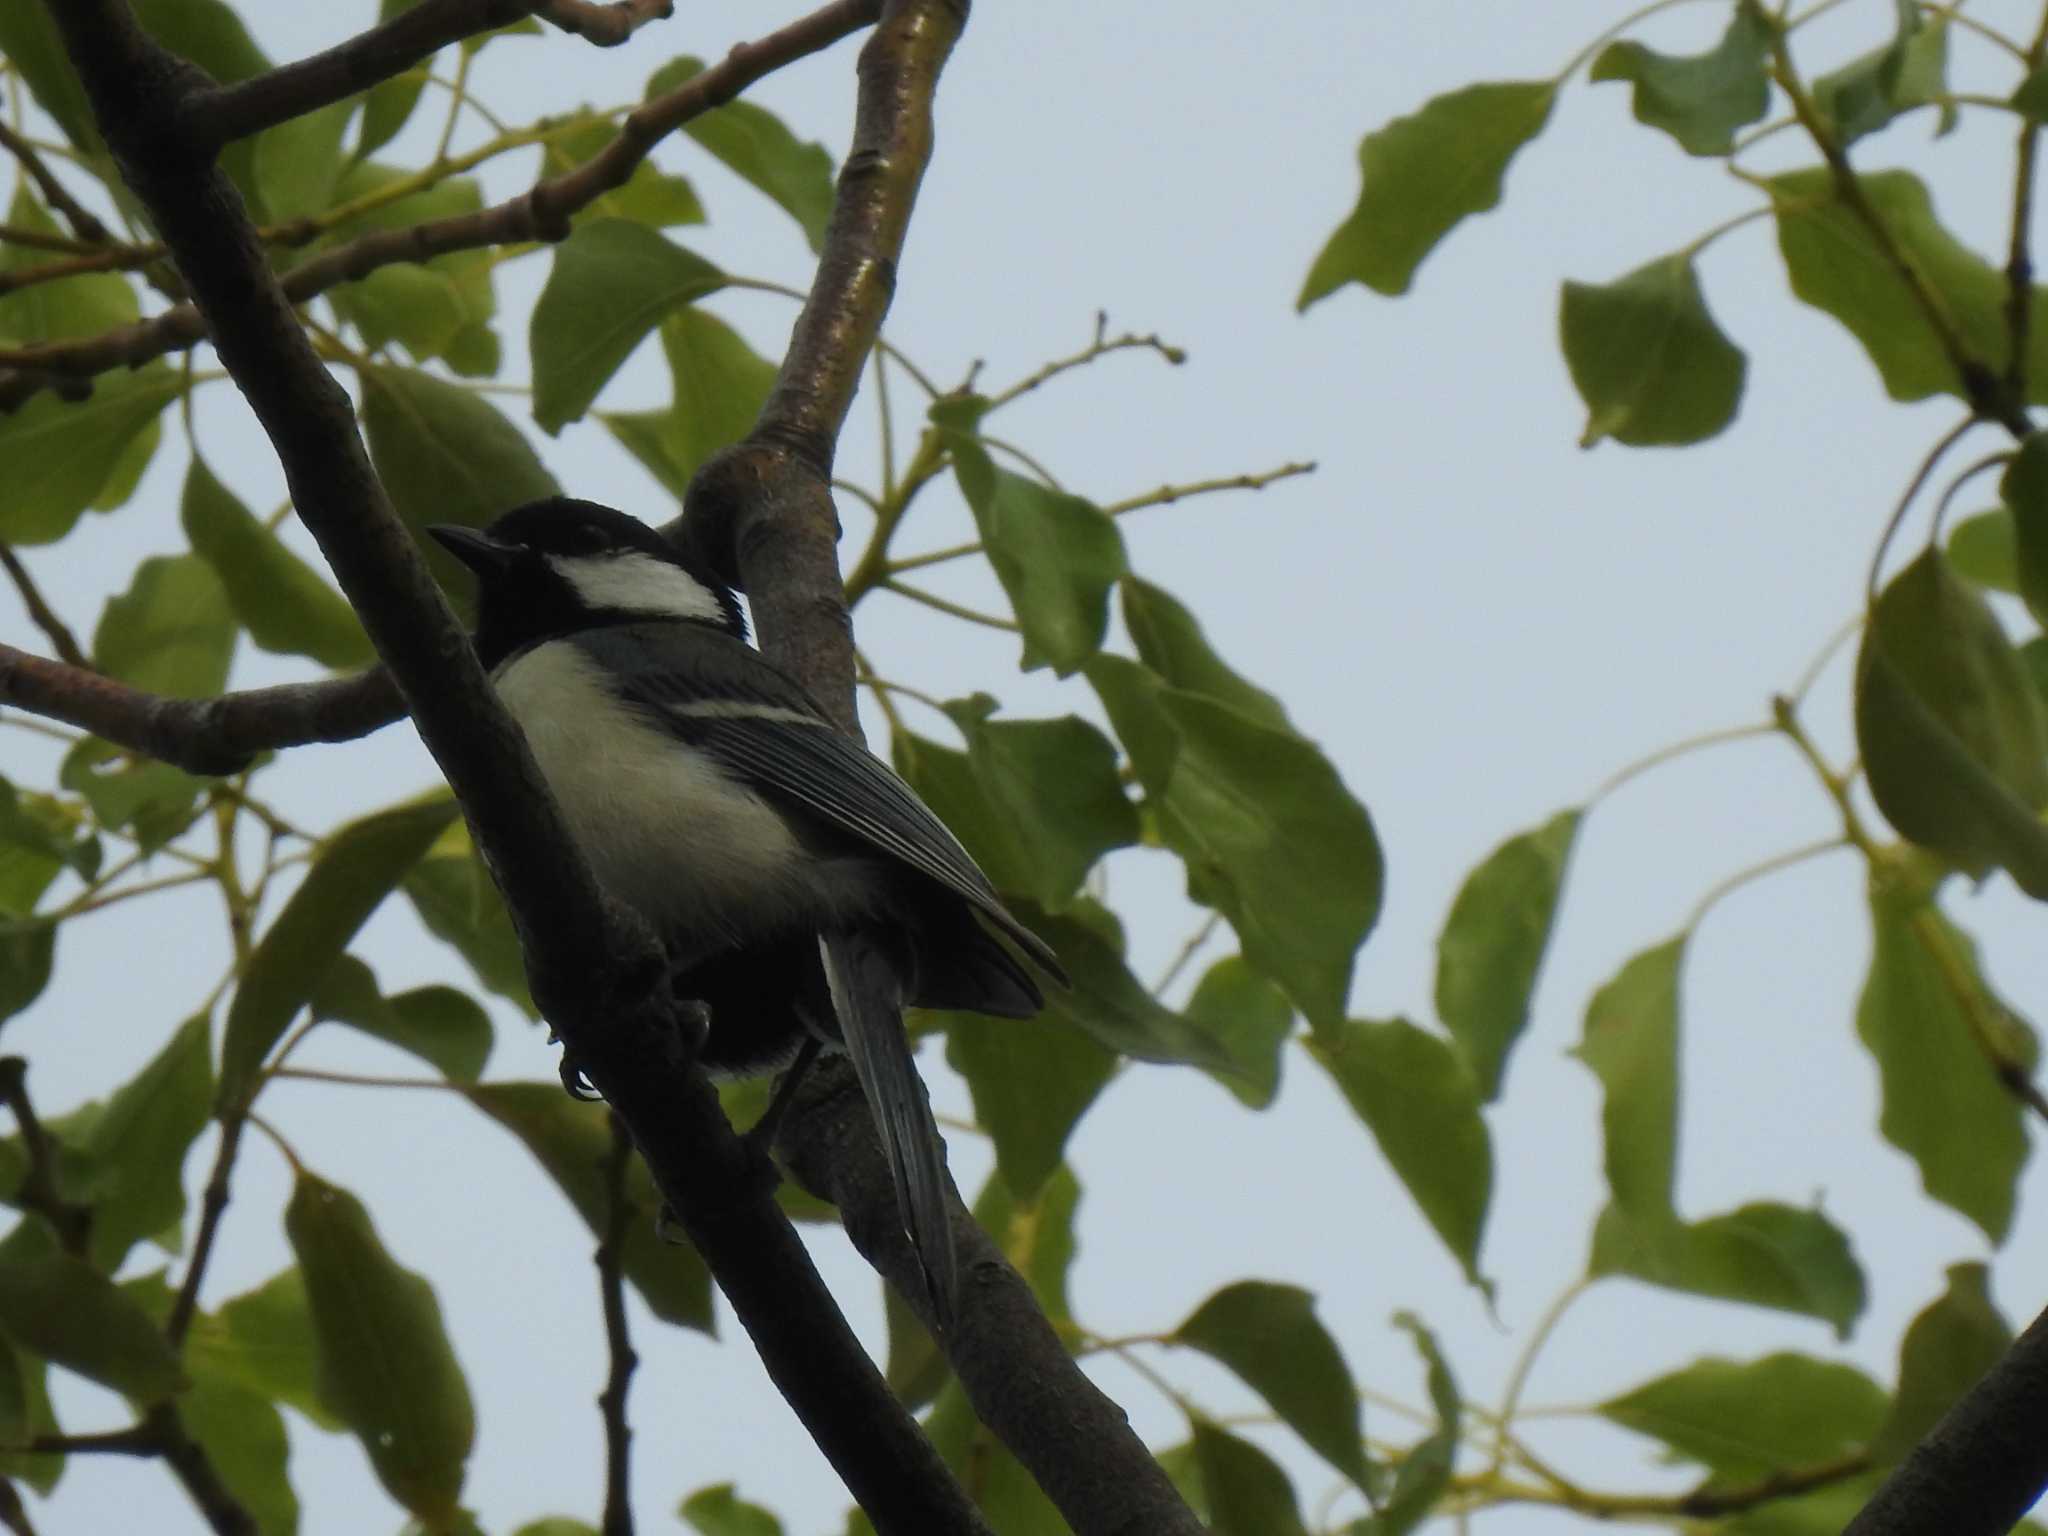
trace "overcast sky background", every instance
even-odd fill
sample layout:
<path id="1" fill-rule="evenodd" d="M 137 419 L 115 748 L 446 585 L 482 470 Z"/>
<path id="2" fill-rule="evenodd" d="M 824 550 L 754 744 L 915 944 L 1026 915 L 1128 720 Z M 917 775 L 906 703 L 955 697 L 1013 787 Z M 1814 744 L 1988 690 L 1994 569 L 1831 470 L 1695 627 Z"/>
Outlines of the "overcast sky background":
<path id="1" fill-rule="evenodd" d="M 1301 318 L 1291 304 L 1310 260 L 1356 196 L 1359 136 L 1468 81 L 1548 76 L 1626 9 L 1608 0 L 1303 0 L 1267 7 L 985 1 L 943 78 L 937 138 L 887 331 L 936 379 L 998 385 L 1086 342 L 1096 312 L 1189 349 L 1185 368 L 1117 356 L 1005 411 L 1000 430 L 1092 498 L 1314 458 L 1314 477 L 1125 519 L 1134 569 L 1192 605 L 1224 658 L 1279 695 L 1373 812 L 1390 866 L 1385 912 L 1357 967 L 1354 1013 L 1429 1019 L 1436 933 L 1459 881 L 1498 841 L 1584 799 L 1622 764 L 1691 733 L 1758 720 L 1857 606 L 1872 541 L 1915 463 L 1959 412 L 1951 401 L 1900 408 L 1835 322 L 1790 300 L 1767 222 L 1715 242 L 1700 262 L 1710 306 L 1752 359 L 1740 420 L 1714 444 L 1680 453 L 1575 447 L 1584 422 L 1554 340 L 1559 281 L 1612 279 L 1755 203 L 1754 193 L 1630 119 L 1626 87 L 1574 85 L 1510 174 L 1504 209 L 1460 228 L 1398 302 L 1348 288 Z M 1106 1335 L 1168 1329 L 1222 1283 L 1253 1276 L 1309 1286 L 1361 1383 L 1422 1401 L 1412 1344 L 1387 1319 L 1411 1307 L 1437 1328 L 1465 1391 L 1493 1404 L 1534 1320 L 1581 1268 L 1602 1187 L 1595 1080 L 1570 1059 L 1589 994 L 1731 871 L 1835 831 L 1829 806 L 1787 747 L 1769 741 L 1716 748 L 1638 781 L 1584 829 L 1535 1013 L 1491 1119 L 1498 1176 L 1483 1262 L 1500 1287 L 1492 1317 L 1318 1070 L 1294 1052 L 1277 1106 L 1253 1115 L 1196 1072 L 1137 1066 L 1118 1077 L 1069 1147 L 1083 1186 L 1075 1315 Z M 1991 1258 L 1996 1298 L 2017 1325 L 2048 1300 L 2043 1169 L 2031 1165 L 2008 1252 L 1920 1193 L 1914 1167 L 1875 1140 L 1876 1072 L 1852 1031 L 1868 940 L 1858 859 L 1835 853 L 1717 907 L 1687 955 L 1680 1206 L 1698 1216 L 1754 1199 L 1822 1200 L 1867 1269 L 1871 1305 L 1845 1346 L 1821 1323 L 1609 1282 L 1579 1304 L 1541 1361 L 1528 1401 L 1585 1404 L 1712 1352 L 1749 1359 L 1783 1347 L 1851 1361 L 1890 1383 L 1900 1332 L 1960 1260 Z M 602 1334 L 586 1230 L 504 1134 L 451 1096 L 280 1083 L 264 1099 L 311 1167 L 365 1197 L 391 1250 L 435 1280 L 480 1412 L 467 1496 L 494 1534 L 546 1513 L 598 1516 Z M 724 1342 L 656 1327 L 637 1309 L 636 1492 L 644 1530 L 672 1529 L 679 1496 L 725 1478 L 811 1536 L 842 1528 L 845 1496 L 728 1320 Z M 7 1031 L 48 1111 L 106 1091 L 214 984 L 226 939 L 210 901 L 136 903 L 68 929 L 50 990 Z M 558 35 L 496 43 L 477 61 L 476 93 L 508 120 L 629 98 L 675 52 L 711 57 L 797 12 L 691 2 L 613 52 Z M 1019 713 L 1096 712 L 1086 686 L 1018 676 L 1009 638 L 948 624 L 882 595 L 861 608 L 861 642 L 888 673 L 941 696 L 988 688 Z M 1859 150 L 1863 164 L 1923 167 L 1946 225 L 1982 251 L 2004 242 L 2009 123 L 1971 112 L 1941 143 L 1922 113 Z M 183 444 L 168 440 L 133 504 L 30 560 L 81 633 L 145 549 L 176 550 Z M 670 234 L 732 271 L 805 285 L 809 256 L 794 225 L 685 141 L 656 155 L 697 184 L 713 222 Z M 424 787 L 433 769 L 406 727 L 362 743 L 303 751 L 271 783 L 290 814 L 323 825 Z M 111 1458 L 76 1465 L 36 1517 L 46 1533 L 202 1529 L 161 1467 Z M 237 1294 L 290 1261 L 277 1218 L 289 1179 L 260 1138 L 245 1147 L 206 1302 Z M 2006 1000 L 2039 1020 L 2048 990 L 2039 912 L 2002 878 L 1950 897 Z M 305 1536 L 397 1528 L 356 1444 L 292 1423 Z M 1110 869 L 1140 975 L 1156 975 L 1196 920 L 1164 855 L 1125 854 Z M 664 521 L 675 506 L 592 420 L 540 446 L 565 488 Z M 1643 1441 L 1566 1419 L 1529 1426 L 1533 1443 L 1592 1487 L 1685 1487 Z M 768 79 L 750 95 L 842 154 L 851 120 L 853 44 Z M 199 397 L 199 435 L 214 468 L 257 509 L 278 503 L 282 477 L 235 395 L 218 385 Z M 394 903 L 359 945 L 389 989 L 467 974 Z M 371 19 L 356 5 L 250 8 L 248 20 L 276 60 L 331 43 Z M 1808 61 L 1836 64 L 1889 31 L 1889 0 L 1851 0 L 1801 38 Z M 874 1280 L 832 1229 L 811 1244 L 865 1338 L 880 1339 Z M 1179 1414 L 1125 1368 L 1099 1372 L 1155 1445 L 1183 1438 Z M 708 301 L 774 357 L 793 307 L 744 293 Z M 1636 35 L 1673 51 L 1709 45 L 1727 7 L 1682 5 Z M 503 1011 L 493 1077 L 551 1077 L 553 1053 Z M 500 269 L 501 329 L 515 357 L 546 254 Z M 606 409 L 666 404 L 666 372 L 650 344 L 607 390 Z M 413 1074 L 410 1059 L 325 1031 L 304 1062 Z M 948 487 L 920 502 L 904 550 L 958 539 L 966 516 Z M 1845 661 L 1822 681 L 1812 718 L 1839 761 L 1849 757 Z M 1181 1357 L 1167 1366 L 1217 1413 L 1257 1407 L 1220 1371 Z M 875 481 L 873 401 L 863 399 L 843 445 L 842 473 Z M 1992 92 L 2012 84 L 1983 47 L 1958 34 L 1951 76 Z M 118 1401 L 67 1383 L 67 1428 L 114 1427 Z M 1539 1533 L 1577 1527 L 1572 1517 L 1517 1509 L 1487 1517 L 1487 1530 Z M 1277 1433 L 1311 1515 L 1334 1479 Z M 46 758 L 9 732 L 0 769 L 32 782 Z M 993 581 L 962 564 L 934 586 L 994 604 Z M 238 685 L 304 675 L 244 646 Z M 989 1166 L 985 1148 L 956 1135 L 953 1165 L 970 1192 Z M 1983 0 L 1969 14 L 2025 32 L 2033 7 Z M 486 168 L 495 197 L 530 181 L 531 155 Z M 940 1109 L 965 1110 L 965 1090 L 925 1051 Z M 1754 164 L 1807 164 L 1789 133 Z M 209 1134 L 187 1166 L 194 1195 L 211 1153 Z M 34 637 L 8 600 L 4 634 Z M 1411 1432 L 1369 1409 L 1373 1434 Z M 849 553 L 866 532 L 848 500 Z"/>

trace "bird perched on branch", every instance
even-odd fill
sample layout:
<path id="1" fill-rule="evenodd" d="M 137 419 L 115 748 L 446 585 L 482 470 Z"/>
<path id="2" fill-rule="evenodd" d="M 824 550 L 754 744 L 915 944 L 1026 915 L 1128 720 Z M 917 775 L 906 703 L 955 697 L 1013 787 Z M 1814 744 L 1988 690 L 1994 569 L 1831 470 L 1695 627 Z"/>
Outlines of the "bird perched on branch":
<path id="1" fill-rule="evenodd" d="M 444 525 L 427 530 L 478 576 L 476 648 L 601 884 L 651 922 L 667 947 L 680 995 L 712 1002 L 698 1060 L 715 1074 L 759 1073 L 806 1062 L 817 1048 L 845 1050 L 859 1078 L 892 1170 L 902 1216 L 941 1317 L 950 1316 L 956 1285 L 942 1146 L 901 1020 L 906 1005 L 1028 1018 L 1044 1005 L 1038 984 L 1010 946 L 1063 986 L 1067 981 L 1051 949 L 1006 911 L 986 877 L 939 820 L 896 775 L 832 722 L 805 690 L 751 647 L 734 593 L 674 543 L 626 514 L 588 501 L 554 497 L 507 512 L 483 531 Z"/>

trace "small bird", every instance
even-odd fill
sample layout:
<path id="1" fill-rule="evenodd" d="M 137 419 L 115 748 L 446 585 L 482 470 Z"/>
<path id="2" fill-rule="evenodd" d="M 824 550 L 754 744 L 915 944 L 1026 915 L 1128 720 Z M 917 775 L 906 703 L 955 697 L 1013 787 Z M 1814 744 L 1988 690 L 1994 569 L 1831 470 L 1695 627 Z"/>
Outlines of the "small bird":
<path id="1" fill-rule="evenodd" d="M 698 1060 L 716 1075 L 744 1075 L 806 1064 L 817 1048 L 845 1050 L 859 1078 L 892 1170 L 901 1214 L 942 1320 L 951 1316 L 957 1285 L 941 1142 L 902 1022 L 905 1005 L 1028 1018 L 1045 1005 L 1039 985 L 1003 939 L 1062 987 L 1068 982 L 1052 949 L 1005 910 L 990 882 L 943 824 L 893 772 L 836 726 L 805 690 L 751 647 L 735 594 L 689 554 L 645 524 L 604 505 L 559 496 L 510 510 L 482 531 L 444 524 L 427 530 L 478 577 L 476 649 L 600 882 L 649 921 L 668 949 L 678 995 L 710 1006 Z"/>

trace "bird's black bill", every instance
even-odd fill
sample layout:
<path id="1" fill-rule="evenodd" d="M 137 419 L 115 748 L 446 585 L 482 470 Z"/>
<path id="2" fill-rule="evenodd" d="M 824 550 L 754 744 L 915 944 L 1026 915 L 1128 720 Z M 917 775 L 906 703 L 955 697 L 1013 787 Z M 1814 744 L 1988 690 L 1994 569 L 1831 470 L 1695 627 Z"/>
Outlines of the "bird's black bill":
<path id="1" fill-rule="evenodd" d="M 507 569 L 517 557 L 517 549 L 475 529 L 459 525 L 430 525 L 424 530 L 467 567 L 482 577 Z"/>

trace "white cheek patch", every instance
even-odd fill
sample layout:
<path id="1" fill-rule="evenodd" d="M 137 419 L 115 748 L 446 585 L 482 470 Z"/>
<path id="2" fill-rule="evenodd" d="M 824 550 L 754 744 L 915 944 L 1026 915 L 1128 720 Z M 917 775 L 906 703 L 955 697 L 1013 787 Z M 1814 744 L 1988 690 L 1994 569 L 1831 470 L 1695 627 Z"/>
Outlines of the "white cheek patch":
<path id="1" fill-rule="evenodd" d="M 680 567 L 642 551 L 590 556 L 550 556 L 549 562 L 588 607 L 724 624 L 729 616 L 714 593 Z"/>

